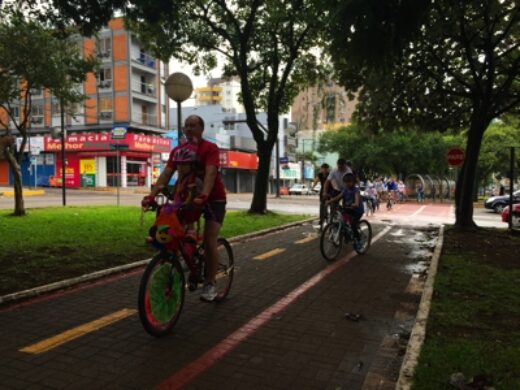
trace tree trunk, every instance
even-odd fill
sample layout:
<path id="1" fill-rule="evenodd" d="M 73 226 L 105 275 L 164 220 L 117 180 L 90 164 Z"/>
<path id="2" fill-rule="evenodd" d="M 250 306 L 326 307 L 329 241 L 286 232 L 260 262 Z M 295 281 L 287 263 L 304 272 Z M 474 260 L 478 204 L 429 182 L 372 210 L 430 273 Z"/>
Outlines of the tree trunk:
<path id="1" fill-rule="evenodd" d="M 456 217 L 455 226 L 461 228 L 475 227 L 476 225 L 473 219 L 473 202 L 475 186 L 477 165 L 482 141 L 483 135 L 490 122 L 491 121 L 481 118 L 474 118 L 469 129 L 464 162 L 462 169 L 458 177 L 456 187 Z"/>
<path id="2" fill-rule="evenodd" d="M 259 161 L 255 185 L 253 197 L 249 212 L 257 214 L 264 214 L 267 210 L 267 196 L 269 180 L 271 157 L 273 146 L 268 143 L 261 144 L 257 144 Z"/>
<path id="3" fill-rule="evenodd" d="M 14 211 L 13 215 L 18 216 L 23 216 L 26 214 L 24 205 L 23 194 L 22 178 L 21 167 L 17 160 L 10 151 L 6 151 L 6 155 L 12 174 L 14 182 L 13 184 L 14 192 L 14 198 L 15 204 Z"/>

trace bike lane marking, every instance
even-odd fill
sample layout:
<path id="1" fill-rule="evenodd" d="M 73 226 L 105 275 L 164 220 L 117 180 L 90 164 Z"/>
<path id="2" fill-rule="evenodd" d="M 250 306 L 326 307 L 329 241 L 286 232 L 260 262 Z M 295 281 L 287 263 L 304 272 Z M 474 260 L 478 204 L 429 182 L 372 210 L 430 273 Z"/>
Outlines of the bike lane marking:
<path id="1" fill-rule="evenodd" d="M 299 240 L 295 241 L 294 244 L 304 244 L 312 241 L 318 238 L 318 236 L 316 235 L 309 235 L 309 236 Z"/>
<path id="2" fill-rule="evenodd" d="M 423 211 L 426 207 L 424 204 L 423 206 L 422 206 L 417 210 L 410 215 L 409 216 L 409 217 L 413 217 L 417 215 Z"/>
<path id="3" fill-rule="evenodd" d="M 253 261 L 254 260 L 262 261 L 274 256 L 275 256 L 286 251 L 286 249 L 284 248 L 276 248 L 269 251 L 259 255 L 253 257 Z"/>
<path id="4" fill-rule="evenodd" d="M 238 329 L 225 338 L 194 360 L 183 367 L 158 385 L 156 389 L 160 390 L 167 389 L 179 389 L 186 385 L 212 366 L 237 347 L 241 342 L 245 340 L 271 319 L 276 314 L 278 314 L 286 308 L 302 295 L 320 282 L 326 277 L 341 267 L 345 265 L 357 255 L 354 250 L 344 257 L 321 271 L 291 291 L 283 297 L 254 317 Z M 389 225 L 372 239 L 372 243 L 376 242 L 388 233 L 393 228 Z"/>
<path id="5" fill-rule="evenodd" d="M 28 346 L 20 349 L 19 352 L 23 352 L 31 354 L 38 354 L 46 352 L 70 341 L 74 340 L 87 334 L 96 331 L 116 322 L 117 322 L 135 314 L 137 310 L 125 308 L 89 322 L 63 332 Z"/>

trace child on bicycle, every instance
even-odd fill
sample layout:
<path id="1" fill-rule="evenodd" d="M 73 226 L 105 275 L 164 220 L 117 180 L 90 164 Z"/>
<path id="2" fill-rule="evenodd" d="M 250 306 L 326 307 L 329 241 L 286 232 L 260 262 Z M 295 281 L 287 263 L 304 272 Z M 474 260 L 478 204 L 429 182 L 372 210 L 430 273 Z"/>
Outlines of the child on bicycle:
<path id="1" fill-rule="evenodd" d="M 174 191 L 171 197 L 172 202 L 164 205 L 157 219 L 148 241 L 152 243 L 167 244 L 171 242 L 174 237 L 179 239 L 181 235 L 196 244 L 197 235 L 194 229 L 194 225 L 198 220 L 202 212 L 201 208 L 192 204 L 192 200 L 202 191 L 202 181 L 197 177 L 198 161 L 195 147 L 189 143 L 175 151 L 173 158 L 178 173 L 178 177 L 174 187 Z M 143 199 L 143 207 L 156 200 Z"/>
<path id="2" fill-rule="evenodd" d="M 359 188 L 356 185 L 356 178 L 353 173 L 346 173 L 343 177 L 344 188 L 340 194 L 330 200 L 330 202 L 338 202 L 339 200 L 343 200 L 343 215 L 350 217 L 351 222 L 350 222 L 355 240 L 355 243 L 358 244 L 360 239 L 358 227 L 361 218 L 364 212 L 364 207 Z"/>

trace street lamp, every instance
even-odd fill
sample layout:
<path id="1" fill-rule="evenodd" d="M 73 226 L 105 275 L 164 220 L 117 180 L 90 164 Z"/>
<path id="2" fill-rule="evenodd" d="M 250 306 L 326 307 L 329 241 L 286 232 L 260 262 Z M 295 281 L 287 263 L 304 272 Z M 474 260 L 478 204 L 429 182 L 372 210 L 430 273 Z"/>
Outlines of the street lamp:
<path id="1" fill-rule="evenodd" d="M 181 103 L 187 99 L 191 96 L 193 90 L 193 86 L 190 78 L 185 74 L 180 72 L 176 72 L 169 76 L 165 83 L 165 89 L 168 96 L 173 100 L 177 102 L 178 135 L 179 143 L 181 139 L 182 133 L 182 122 Z"/>

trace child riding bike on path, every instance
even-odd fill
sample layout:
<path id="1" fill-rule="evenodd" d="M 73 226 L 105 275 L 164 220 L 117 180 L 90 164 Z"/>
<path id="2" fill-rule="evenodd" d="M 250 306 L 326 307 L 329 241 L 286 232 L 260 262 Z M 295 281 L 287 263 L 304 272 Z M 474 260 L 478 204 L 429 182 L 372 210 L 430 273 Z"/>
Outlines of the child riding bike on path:
<path id="1" fill-rule="evenodd" d="M 155 246 L 159 249 L 174 245 L 173 239 L 185 238 L 194 244 L 189 247 L 194 250 L 198 239 L 198 233 L 194 229 L 194 224 L 198 223 L 203 207 L 193 204 L 193 200 L 201 193 L 203 181 L 197 177 L 197 167 L 198 159 L 196 154 L 197 150 L 196 146 L 187 144 L 175 151 L 172 160 L 176 163 L 177 167 L 178 177 L 174 187 L 174 192 L 170 197 L 173 201 L 162 208 L 154 225 L 150 231 L 150 235 L 146 240 L 151 244 Z M 145 212 L 149 205 L 142 205 Z"/>
<path id="2" fill-rule="evenodd" d="M 344 219 L 348 219 L 350 216 L 350 222 L 355 240 L 355 245 L 359 246 L 360 240 L 358 225 L 361 218 L 364 213 L 364 206 L 362 201 L 359 187 L 356 186 L 356 176 L 352 173 L 346 173 L 343 177 L 344 188 L 341 193 L 334 197 L 328 202 L 337 202 L 342 199 L 343 201 L 343 215 Z"/>

